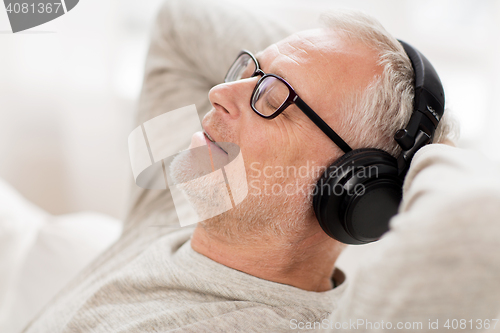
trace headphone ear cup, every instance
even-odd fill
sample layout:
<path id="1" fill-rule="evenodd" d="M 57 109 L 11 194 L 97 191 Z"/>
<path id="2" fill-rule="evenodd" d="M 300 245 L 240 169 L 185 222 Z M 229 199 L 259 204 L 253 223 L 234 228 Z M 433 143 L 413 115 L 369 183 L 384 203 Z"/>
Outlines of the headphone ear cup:
<path id="1" fill-rule="evenodd" d="M 386 152 L 379 149 L 369 148 L 363 148 L 346 153 L 327 168 L 325 172 L 317 182 L 313 198 L 313 205 L 316 216 L 323 230 L 330 236 L 345 244 L 363 244 L 377 240 L 387 231 L 390 218 L 396 214 L 401 200 L 402 185 L 403 181 L 398 175 L 397 160 Z"/>

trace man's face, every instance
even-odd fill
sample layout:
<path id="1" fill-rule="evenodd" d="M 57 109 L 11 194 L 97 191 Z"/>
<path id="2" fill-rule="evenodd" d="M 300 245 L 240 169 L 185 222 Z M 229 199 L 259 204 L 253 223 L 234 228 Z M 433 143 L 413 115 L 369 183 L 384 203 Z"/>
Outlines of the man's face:
<path id="1" fill-rule="evenodd" d="M 245 163 L 249 188 L 249 195 L 239 208 L 228 212 L 234 219 L 239 210 L 245 210 L 238 218 L 265 220 L 269 217 L 273 219 L 289 220 L 295 218 L 314 220 L 310 196 L 307 192 L 292 189 L 296 187 L 306 187 L 314 184 L 319 175 L 317 171 L 319 167 L 326 166 L 343 153 L 295 104 L 290 105 L 282 114 L 271 120 L 260 117 L 252 109 L 250 105 L 251 94 L 260 76 L 232 82 L 218 85 L 211 90 L 209 96 L 213 108 L 204 118 L 202 122 L 203 128 L 215 141 L 235 143 L 240 147 Z M 299 96 L 342 137 L 344 131 L 336 125 L 341 114 L 340 103 L 344 98 L 363 90 L 380 70 L 376 63 L 376 54 L 362 44 L 349 42 L 334 32 L 322 30 L 313 30 L 295 34 L 269 47 L 256 55 L 263 72 L 279 75 L 289 82 Z M 295 184 L 285 189 L 286 184 Z M 252 223 L 250 220 L 241 223 Z"/>

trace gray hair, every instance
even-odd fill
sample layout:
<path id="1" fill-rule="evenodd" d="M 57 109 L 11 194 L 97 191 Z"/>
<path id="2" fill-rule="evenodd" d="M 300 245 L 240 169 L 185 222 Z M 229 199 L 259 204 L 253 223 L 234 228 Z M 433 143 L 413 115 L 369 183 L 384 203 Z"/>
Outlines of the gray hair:
<path id="1" fill-rule="evenodd" d="M 375 18 L 358 11 L 337 11 L 322 15 L 322 23 L 326 28 L 331 29 L 349 39 L 363 43 L 377 52 L 379 56 L 378 64 L 382 67 L 382 74 L 376 76 L 364 91 L 345 96 L 340 104 L 342 114 L 339 118 L 339 126 L 344 140 L 354 148 L 370 147 L 384 150 L 396 157 L 402 151 L 393 138 L 396 131 L 406 126 L 413 111 L 414 88 L 413 84 L 414 76 L 410 61 L 400 43 L 392 36 L 386 30 Z M 446 111 L 437 128 L 433 142 L 437 143 L 458 138 L 457 125 Z"/>

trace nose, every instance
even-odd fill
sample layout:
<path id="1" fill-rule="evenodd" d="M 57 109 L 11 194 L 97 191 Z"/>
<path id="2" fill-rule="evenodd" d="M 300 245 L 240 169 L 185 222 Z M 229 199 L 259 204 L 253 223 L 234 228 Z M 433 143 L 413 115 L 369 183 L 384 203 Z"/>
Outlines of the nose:
<path id="1" fill-rule="evenodd" d="M 251 78 L 230 82 L 220 84 L 212 88 L 209 93 L 209 99 L 213 107 L 217 110 L 223 110 L 232 118 L 236 119 L 240 116 L 242 112 L 247 112 L 252 111 L 250 104 L 250 101 L 253 90 L 258 80 L 258 77 L 251 77 Z"/>

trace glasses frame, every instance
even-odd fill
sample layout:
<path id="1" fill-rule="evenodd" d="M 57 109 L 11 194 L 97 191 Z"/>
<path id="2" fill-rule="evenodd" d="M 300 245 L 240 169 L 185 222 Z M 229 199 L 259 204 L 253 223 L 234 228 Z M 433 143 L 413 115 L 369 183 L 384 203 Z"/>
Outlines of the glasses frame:
<path id="1" fill-rule="evenodd" d="M 273 119 L 280 115 L 286 108 L 292 104 L 294 104 L 326 135 L 345 153 L 351 151 L 352 149 L 329 125 L 300 98 L 290 84 L 286 80 L 279 76 L 274 74 L 266 74 L 260 67 L 258 61 L 253 54 L 246 50 L 242 50 L 238 55 L 236 59 L 231 66 L 225 78 L 224 82 L 236 82 L 233 80 L 228 80 L 227 76 L 240 57 L 245 54 L 249 56 L 253 60 L 256 69 L 249 78 L 261 75 L 262 76 L 257 83 L 251 96 L 250 103 L 251 107 L 255 113 L 266 119 Z M 255 95 L 263 81 L 269 77 L 273 77 L 281 81 L 288 87 L 289 91 L 288 97 L 274 113 L 268 116 L 261 113 L 257 110 L 254 104 Z"/>

